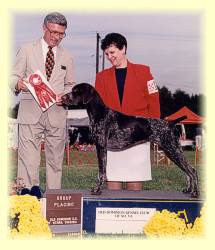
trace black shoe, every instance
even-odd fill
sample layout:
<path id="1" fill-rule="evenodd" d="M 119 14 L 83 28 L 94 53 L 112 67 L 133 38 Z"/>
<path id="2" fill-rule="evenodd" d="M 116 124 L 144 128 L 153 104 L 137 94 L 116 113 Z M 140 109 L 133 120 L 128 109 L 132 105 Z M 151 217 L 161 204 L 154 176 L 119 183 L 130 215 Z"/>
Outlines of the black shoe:
<path id="1" fill-rule="evenodd" d="M 23 188 L 20 193 L 20 195 L 24 195 L 29 194 L 30 196 L 30 191 L 31 193 L 30 189 L 26 188 Z"/>
<path id="2" fill-rule="evenodd" d="M 30 195 L 35 196 L 39 199 L 43 198 L 42 197 L 42 193 L 39 186 L 34 186 L 31 188 Z"/>

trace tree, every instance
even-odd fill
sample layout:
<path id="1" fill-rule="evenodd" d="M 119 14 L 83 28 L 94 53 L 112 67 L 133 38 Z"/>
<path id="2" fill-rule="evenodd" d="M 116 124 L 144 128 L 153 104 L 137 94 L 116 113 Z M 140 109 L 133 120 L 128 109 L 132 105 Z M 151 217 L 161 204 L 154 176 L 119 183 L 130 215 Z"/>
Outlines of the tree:
<path id="1" fill-rule="evenodd" d="M 166 118 L 164 117 L 168 116 L 172 114 L 172 109 L 174 102 L 173 97 L 171 91 L 169 91 L 167 87 L 163 86 L 162 88 L 159 88 L 160 100 L 161 114 L 161 118 Z"/>
<path id="2" fill-rule="evenodd" d="M 174 102 L 173 109 L 173 113 L 177 111 L 184 106 L 188 106 L 186 107 L 191 108 L 191 102 L 189 94 L 185 93 L 185 91 L 178 89 L 177 89 L 173 95 Z"/>

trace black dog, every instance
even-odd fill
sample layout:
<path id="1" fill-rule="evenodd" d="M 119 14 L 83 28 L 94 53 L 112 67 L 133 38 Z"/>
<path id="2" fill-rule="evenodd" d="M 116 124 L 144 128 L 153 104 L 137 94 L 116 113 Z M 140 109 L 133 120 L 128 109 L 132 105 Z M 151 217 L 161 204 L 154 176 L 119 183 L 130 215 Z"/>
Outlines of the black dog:
<path id="1" fill-rule="evenodd" d="M 63 96 L 62 99 L 64 105 L 74 105 L 85 104 L 88 114 L 91 128 L 92 138 L 96 146 L 98 159 L 99 171 L 98 179 L 96 187 L 92 189 L 92 194 L 101 194 L 102 187 L 106 181 L 106 167 L 107 149 L 114 151 L 125 149 L 135 144 L 142 143 L 149 141 L 158 144 L 163 150 L 169 159 L 177 165 L 180 169 L 186 173 L 187 179 L 187 186 L 182 192 L 191 193 L 191 197 L 198 197 L 199 195 L 198 178 L 196 170 L 188 164 L 185 158 L 177 136 L 175 134 L 175 124 L 187 117 L 182 117 L 172 122 L 165 121 L 167 120 L 147 118 L 139 116 L 129 116 L 110 109 L 106 106 L 97 92 L 90 84 L 82 83 L 73 87 L 72 92 Z"/>

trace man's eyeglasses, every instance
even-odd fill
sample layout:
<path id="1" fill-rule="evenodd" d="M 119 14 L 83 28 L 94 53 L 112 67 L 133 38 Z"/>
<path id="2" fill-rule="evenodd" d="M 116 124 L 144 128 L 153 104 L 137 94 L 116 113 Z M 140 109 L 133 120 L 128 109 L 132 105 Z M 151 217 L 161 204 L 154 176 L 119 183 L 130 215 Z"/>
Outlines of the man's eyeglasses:
<path id="1" fill-rule="evenodd" d="M 66 37 L 66 33 L 62 33 L 54 31 L 51 31 L 46 25 L 47 30 L 49 31 L 51 36 L 56 36 L 54 37 L 59 36 L 60 39 L 61 37 L 61 39 L 65 37 Z"/>

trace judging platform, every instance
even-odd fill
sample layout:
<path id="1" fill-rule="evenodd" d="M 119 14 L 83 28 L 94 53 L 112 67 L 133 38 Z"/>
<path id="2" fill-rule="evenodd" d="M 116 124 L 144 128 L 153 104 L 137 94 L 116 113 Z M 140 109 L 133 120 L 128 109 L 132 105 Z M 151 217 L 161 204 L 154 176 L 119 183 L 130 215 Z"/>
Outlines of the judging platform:
<path id="1" fill-rule="evenodd" d="M 193 223 L 196 218 L 200 216 L 200 211 L 204 201 L 203 199 L 192 198 L 187 194 L 181 192 L 149 190 L 137 191 L 132 191 L 122 190 L 118 191 L 112 190 L 104 190 L 101 195 L 91 195 L 89 190 L 48 190 L 44 196 L 47 197 L 51 194 L 58 194 L 59 197 L 63 197 L 67 200 L 66 196 L 76 196 L 77 194 L 81 195 L 82 204 L 80 209 L 81 215 L 81 219 L 76 219 L 80 225 L 81 231 L 90 234 L 138 234 L 142 233 L 144 224 L 146 224 L 156 211 L 161 211 L 164 209 L 177 213 L 188 223 Z M 60 227 L 54 226 L 54 230 L 58 228 L 55 232 L 60 234 L 61 230 L 65 232 L 71 228 L 63 223 Z M 73 221 L 73 228 L 78 228 L 74 224 L 77 222 Z M 68 207 L 66 207 L 64 211 L 68 211 Z M 67 224 L 71 224 L 68 221 Z"/>

